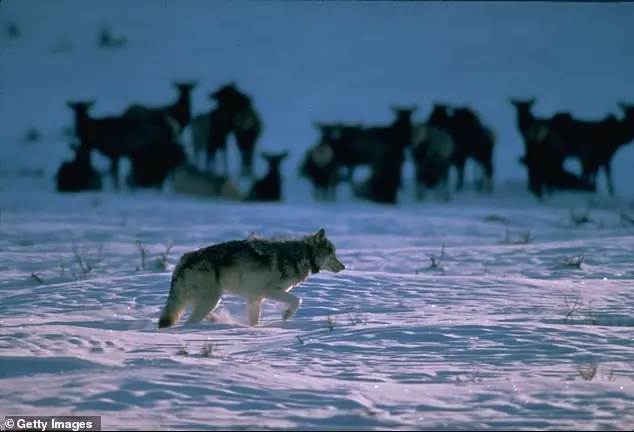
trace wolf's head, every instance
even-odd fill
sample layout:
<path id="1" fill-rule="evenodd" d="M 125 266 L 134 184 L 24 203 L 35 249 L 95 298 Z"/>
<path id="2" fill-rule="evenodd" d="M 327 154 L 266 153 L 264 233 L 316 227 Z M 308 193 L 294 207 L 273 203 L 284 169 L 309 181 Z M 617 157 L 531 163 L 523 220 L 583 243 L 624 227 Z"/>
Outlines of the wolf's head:
<path id="1" fill-rule="evenodd" d="M 315 263 L 319 269 L 337 273 L 345 269 L 345 265 L 340 261 L 336 255 L 336 249 L 332 242 L 326 237 L 325 229 L 321 228 L 317 233 L 308 236 L 307 240 L 314 254 Z"/>

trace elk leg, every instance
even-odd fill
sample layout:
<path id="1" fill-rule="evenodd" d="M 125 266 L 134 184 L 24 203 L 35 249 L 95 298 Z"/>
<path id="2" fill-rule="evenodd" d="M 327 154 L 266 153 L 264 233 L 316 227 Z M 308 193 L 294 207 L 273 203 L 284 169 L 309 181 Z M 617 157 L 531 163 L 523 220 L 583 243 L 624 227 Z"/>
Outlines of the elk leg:
<path id="1" fill-rule="evenodd" d="M 606 162 L 603 167 L 606 179 L 607 186 L 610 196 L 614 196 L 615 195 L 615 191 L 612 179 L 611 168 L 611 162 Z"/>
<path id="2" fill-rule="evenodd" d="M 224 175 L 227 178 L 229 178 L 229 169 L 228 154 L 228 150 L 226 145 L 224 146 L 222 150 L 223 155 Z"/>
<path id="3" fill-rule="evenodd" d="M 455 164 L 457 172 L 457 180 L 456 191 L 462 191 L 462 190 L 464 186 L 464 181 L 465 159 L 460 158 L 462 159 L 457 160 Z"/>
<path id="4" fill-rule="evenodd" d="M 251 178 L 253 175 L 253 165 L 254 143 L 248 142 L 246 143 L 241 143 L 239 147 L 241 154 L 242 164 L 240 176 L 244 178 Z"/>
<path id="5" fill-rule="evenodd" d="M 110 175 L 112 179 L 113 183 L 113 188 L 117 191 L 121 190 L 120 189 L 119 180 L 119 157 L 113 157 L 111 158 L 110 169 Z"/>

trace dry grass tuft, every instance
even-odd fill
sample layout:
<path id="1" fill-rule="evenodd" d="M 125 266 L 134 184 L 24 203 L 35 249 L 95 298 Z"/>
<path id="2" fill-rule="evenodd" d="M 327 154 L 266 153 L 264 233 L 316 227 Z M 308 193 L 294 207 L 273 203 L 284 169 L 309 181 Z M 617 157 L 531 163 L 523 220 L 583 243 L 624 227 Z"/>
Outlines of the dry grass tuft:
<path id="1" fill-rule="evenodd" d="M 568 268 L 572 268 L 581 269 L 582 264 L 584 260 L 584 256 L 585 255 L 581 254 L 580 255 L 576 255 L 562 260 L 558 263 L 559 267 Z"/>
<path id="2" fill-rule="evenodd" d="M 534 241 L 534 237 L 530 229 L 529 229 L 515 233 L 511 233 L 508 227 L 505 228 L 505 233 L 503 241 L 503 244 L 510 245 L 523 245 L 532 243 Z"/>

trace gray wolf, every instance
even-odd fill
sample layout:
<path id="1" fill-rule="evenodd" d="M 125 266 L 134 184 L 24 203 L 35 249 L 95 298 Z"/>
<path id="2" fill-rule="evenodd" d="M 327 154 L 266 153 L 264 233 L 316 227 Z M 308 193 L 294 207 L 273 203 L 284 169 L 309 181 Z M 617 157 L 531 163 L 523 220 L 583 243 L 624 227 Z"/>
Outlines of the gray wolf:
<path id="1" fill-rule="evenodd" d="M 316 274 L 322 270 L 338 273 L 346 268 L 336 256 L 336 249 L 323 228 L 317 232 L 297 238 L 262 238 L 253 234 L 248 239 L 227 241 L 185 253 L 180 259 L 173 272 L 168 298 L 158 321 L 158 328 L 172 327 L 181 317 L 186 307 L 191 304 L 194 309 L 185 324 L 198 323 L 214 312 L 220 303 L 222 295 L 226 293 L 246 298 L 248 322 L 251 327 L 260 323 L 262 304 L 263 300 L 272 300 L 284 303 L 289 307 L 283 313 L 282 320 L 287 320 L 294 315 L 302 303 L 302 299 L 290 293 L 291 289 L 307 279 L 310 274 Z"/>

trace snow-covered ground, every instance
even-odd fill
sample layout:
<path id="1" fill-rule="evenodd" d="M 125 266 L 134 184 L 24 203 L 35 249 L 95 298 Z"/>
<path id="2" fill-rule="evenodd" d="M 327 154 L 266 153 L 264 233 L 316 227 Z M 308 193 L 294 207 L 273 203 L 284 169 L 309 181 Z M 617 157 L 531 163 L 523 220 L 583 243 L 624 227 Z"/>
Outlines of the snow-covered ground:
<path id="1" fill-rule="evenodd" d="M 633 4 L 343 2 L 65 1 L 28 2 L 4 0 L 0 6 L 0 22 L 16 21 L 24 35 L 15 41 L 0 36 L 0 404 L 1 414 L 101 414 L 106 429 L 381 429 L 385 430 L 542 429 L 568 428 L 633 430 L 634 424 L 634 269 L 634 225 L 623 220 L 621 213 L 632 216 L 634 145 L 620 151 L 613 166 L 618 197 L 561 194 L 540 205 L 524 190 L 524 173 L 516 162 L 522 147 L 508 97 L 537 96 L 539 115 L 567 109 L 581 116 L 598 117 L 616 109 L 616 100 L 634 101 Z M 71 154 L 60 130 L 71 121 L 66 98 L 96 98 L 95 114 L 116 114 L 133 101 L 160 103 L 172 99 L 171 79 L 199 79 L 193 106 L 197 113 L 209 107 L 204 95 L 223 81 L 233 79 L 252 96 L 266 123 L 261 149 L 291 149 L 292 156 L 285 165 L 287 203 L 238 205 L 150 192 L 55 194 L 52 180 L 56 167 Z M 338 204 L 313 204 L 307 184 L 295 177 L 301 152 L 316 139 L 314 120 L 390 121 L 389 103 L 418 104 L 422 120 L 433 100 L 472 103 L 499 133 L 495 195 L 484 199 L 468 192 L 449 203 L 412 203 L 408 186 L 398 208 L 353 202 L 345 189 Z M 244 327 L 244 302 L 230 297 L 222 304 L 227 323 L 181 326 L 159 333 L 155 322 L 167 296 L 172 267 L 182 253 L 201 245 L 250 235 L 303 234 L 325 226 L 348 270 L 336 275 L 320 273 L 293 291 L 305 300 L 294 320 L 280 324 L 281 306 L 267 302 L 262 327 Z M 102 21 L 130 41 L 120 51 L 95 48 L 96 27 Z M 594 199 L 589 223 L 574 223 L 570 209 L 580 212 Z M 41 141 L 25 145 L 21 139 L 31 126 L 42 131 Z M 428 255 L 438 258 L 444 245 L 444 257 L 436 269 Z"/>

